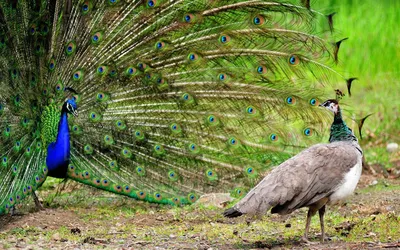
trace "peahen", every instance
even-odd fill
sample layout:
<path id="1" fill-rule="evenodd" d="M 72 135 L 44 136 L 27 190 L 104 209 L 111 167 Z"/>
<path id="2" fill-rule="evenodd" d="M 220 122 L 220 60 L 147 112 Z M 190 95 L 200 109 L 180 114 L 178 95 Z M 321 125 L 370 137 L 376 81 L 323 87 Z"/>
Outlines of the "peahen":
<path id="1" fill-rule="evenodd" d="M 357 139 L 352 131 L 343 120 L 340 108 L 337 100 L 328 100 L 319 105 L 328 109 L 334 113 L 334 120 L 331 126 L 330 133 L 329 144 L 317 144 L 305 150 L 278 166 L 233 207 L 225 210 L 224 216 L 232 218 L 246 214 L 261 214 L 271 209 L 271 213 L 277 213 L 282 215 L 289 214 L 298 209 L 304 207 L 310 208 L 307 215 L 305 233 L 302 239 L 308 243 L 308 234 L 311 218 L 317 211 L 319 212 L 321 231 L 321 241 L 324 242 L 325 235 L 324 224 L 324 220 L 325 208 L 327 204 L 334 203 L 345 198 L 354 192 L 360 178 L 362 170 L 362 158 L 363 152 L 359 144 Z"/>
<path id="2" fill-rule="evenodd" d="M 334 44 L 332 33 L 332 15 L 326 16 L 311 9 L 309 1 L 297 2 L 245 0 L 176 0 L 100 0 L 96 1 L 60 0 L 0 0 L 0 158 L 0 214 L 5 213 L 41 186 L 47 176 L 71 179 L 98 188 L 144 201 L 166 204 L 191 204 L 203 193 L 222 191 L 242 196 L 258 182 L 262 173 L 271 166 L 299 149 L 319 141 L 324 131 L 326 115 L 317 108 L 320 100 L 325 99 L 332 89 L 346 85 L 346 80 L 333 69 L 337 60 L 338 46 Z"/>

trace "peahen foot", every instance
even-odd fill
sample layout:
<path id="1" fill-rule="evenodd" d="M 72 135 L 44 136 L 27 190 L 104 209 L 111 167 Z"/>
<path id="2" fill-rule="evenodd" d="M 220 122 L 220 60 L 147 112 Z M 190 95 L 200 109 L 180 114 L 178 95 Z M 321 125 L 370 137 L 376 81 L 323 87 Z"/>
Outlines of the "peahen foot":
<path id="1" fill-rule="evenodd" d="M 306 245 L 315 245 L 321 242 L 313 242 L 309 240 L 308 239 L 307 237 L 303 235 L 301 238 L 300 242 L 301 240 L 301 244 L 302 243 Z"/>

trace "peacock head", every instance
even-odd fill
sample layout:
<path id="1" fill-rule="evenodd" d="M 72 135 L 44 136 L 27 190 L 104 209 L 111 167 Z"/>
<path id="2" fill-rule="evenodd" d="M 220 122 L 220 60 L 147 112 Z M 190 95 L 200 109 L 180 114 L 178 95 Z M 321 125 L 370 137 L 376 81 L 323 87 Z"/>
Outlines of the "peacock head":
<path id="1" fill-rule="evenodd" d="M 339 104 L 337 100 L 333 99 L 330 99 L 320 104 L 319 106 L 324 107 L 331 111 L 336 115 L 339 111 L 340 110 L 339 108 Z"/>
<path id="2" fill-rule="evenodd" d="M 67 112 L 75 116 L 75 117 L 78 116 L 77 107 L 77 105 L 74 99 L 72 98 L 68 99 L 66 99 L 66 102 L 65 100 L 63 107 L 63 111 Z"/>

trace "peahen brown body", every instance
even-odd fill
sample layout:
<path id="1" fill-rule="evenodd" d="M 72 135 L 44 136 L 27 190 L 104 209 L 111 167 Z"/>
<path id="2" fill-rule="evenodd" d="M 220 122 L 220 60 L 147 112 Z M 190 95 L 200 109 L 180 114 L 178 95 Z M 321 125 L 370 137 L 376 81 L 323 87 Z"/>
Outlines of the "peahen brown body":
<path id="1" fill-rule="evenodd" d="M 233 207 L 224 211 L 224 216 L 229 217 L 236 217 L 245 214 L 261 214 L 266 212 L 271 209 L 271 213 L 285 214 L 289 214 L 298 209 L 304 207 L 309 207 L 307 218 L 305 233 L 303 239 L 307 241 L 308 234 L 311 218 L 317 211 L 319 212 L 321 228 L 321 240 L 323 243 L 325 237 L 324 228 L 324 218 L 325 208 L 327 204 L 334 203 L 345 198 L 353 193 L 360 178 L 362 170 L 362 158 L 363 152 L 359 144 L 357 139 L 342 119 L 341 111 L 336 100 L 329 100 L 320 105 L 333 111 L 335 115 L 330 134 L 329 144 L 317 144 L 303 151 L 297 155 L 279 165 L 270 173 L 242 199 Z"/>
<path id="2" fill-rule="evenodd" d="M 227 191 L 241 197 L 257 183 L 262 172 L 296 150 L 319 141 L 324 129 L 326 115 L 317 108 L 319 102 L 339 84 L 345 86 L 346 80 L 332 68 L 338 52 L 332 45 L 330 28 L 332 20 L 310 8 L 308 0 L 303 4 L 298 2 L 241 0 L 216 1 L 212 0 L 169 1 L 161 0 L 107 0 L 77 1 L 36 0 L 20 1 L 0 0 L 0 148 L 0 214 L 5 213 L 39 187 L 48 176 L 71 179 L 105 190 L 145 201 L 168 204 L 186 204 L 194 202 L 202 193 Z"/>

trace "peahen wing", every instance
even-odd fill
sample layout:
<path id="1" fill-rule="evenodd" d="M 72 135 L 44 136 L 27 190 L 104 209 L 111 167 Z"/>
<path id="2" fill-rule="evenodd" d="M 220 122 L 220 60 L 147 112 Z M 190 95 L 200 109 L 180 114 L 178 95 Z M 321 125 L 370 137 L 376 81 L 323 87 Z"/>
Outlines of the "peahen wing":
<path id="1" fill-rule="evenodd" d="M 221 1 L 203 0 L 181 1 L 127 1 L 110 0 L 103 1 L 18 1 L 16 6 L 8 1 L 1 1 L 1 44 L 1 99 L 5 106 L 2 118 L 2 129 L 12 128 L 16 135 L 1 142 L 1 154 L 9 159 L 8 167 L 24 158 L 22 153 L 28 146 L 37 148 L 21 165 L 18 175 L 12 174 L 9 167 L 1 168 L 1 208 L 10 203 L 7 200 L 38 177 L 46 170 L 44 160 L 46 153 L 45 146 L 55 138 L 60 104 L 64 101 L 63 87 L 71 87 L 75 90 L 80 114 L 77 118 L 69 117 L 72 146 L 68 176 L 73 179 L 109 191 L 152 202 L 167 203 L 189 203 L 195 201 L 200 194 L 215 191 L 229 191 L 242 195 L 257 182 L 260 175 L 270 164 L 265 164 L 294 146 L 304 146 L 315 142 L 323 132 L 324 115 L 316 108 L 318 101 L 331 91 L 331 84 L 346 83 L 330 66 L 333 61 L 330 44 L 315 35 L 315 21 L 322 15 L 305 7 L 277 1 Z M 22 151 L 11 151 L 16 140 L 23 140 Z M 25 130 L 20 128 L 25 117 L 29 122 Z M 16 109 L 16 97 L 22 98 Z M 10 185 L 17 188 L 10 191 Z"/>

